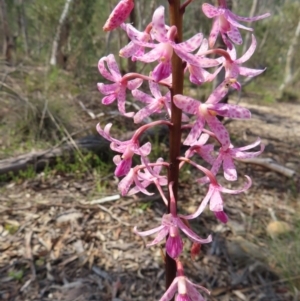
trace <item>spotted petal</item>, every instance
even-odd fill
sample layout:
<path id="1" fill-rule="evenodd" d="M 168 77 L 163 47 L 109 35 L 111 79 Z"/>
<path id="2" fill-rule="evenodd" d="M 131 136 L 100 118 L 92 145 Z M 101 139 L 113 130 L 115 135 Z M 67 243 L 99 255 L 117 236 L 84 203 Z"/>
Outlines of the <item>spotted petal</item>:
<path id="1" fill-rule="evenodd" d="M 212 108 L 208 107 L 209 110 L 216 112 L 216 114 L 222 116 L 231 118 L 242 119 L 247 119 L 251 118 L 251 112 L 247 109 L 237 105 L 229 104 L 225 104 L 221 103 L 219 104 L 214 104 Z"/>
<path id="2" fill-rule="evenodd" d="M 167 32 L 167 30 L 165 24 L 164 12 L 165 8 L 163 6 L 159 6 L 155 11 L 153 15 L 152 21 L 152 25 L 155 33 L 155 39 L 160 42 L 163 43 L 168 41 Z"/>
<path id="3" fill-rule="evenodd" d="M 203 4 L 202 5 L 202 10 L 205 15 L 209 18 L 213 18 L 218 16 L 224 13 L 224 10 L 218 8 L 211 5 L 212 4 L 205 3 Z"/>
<path id="4" fill-rule="evenodd" d="M 178 94 L 176 95 L 175 95 L 173 99 L 176 106 L 180 109 L 187 113 L 195 115 L 198 112 L 199 108 L 200 102 L 190 97 Z"/>

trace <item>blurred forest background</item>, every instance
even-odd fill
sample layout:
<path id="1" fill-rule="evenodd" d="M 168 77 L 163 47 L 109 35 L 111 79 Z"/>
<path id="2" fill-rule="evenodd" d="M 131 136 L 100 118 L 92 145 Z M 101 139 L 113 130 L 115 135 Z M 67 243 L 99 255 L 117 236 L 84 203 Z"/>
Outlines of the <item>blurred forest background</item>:
<path id="1" fill-rule="evenodd" d="M 2 52 L 0 58 L 0 159 L 28 150 L 54 144 L 64 137 L 70 135 L 83 134 L 97 123 L 96 117 L 102 114 L 101 96 L 96 90 L 96 83 L 102 80 L 97 70 L 97 63 L 99 58 L 110 53 L 118 54 L 118 49 L 127 43 L 127 38 L 121 30 L 108 33 L 102 31 L 103 24 L 117 1 L 91 0 L 87 1 L 79 0 L 0 0 L 0 44 Z M 271 12 L 272 17 L 248 25 L 254 28 L 258 43 L 257 51 L 246 66 L 257 68 L 267 67 L 267 71 L 244 88 L 241 94 L 249 96 L 258 103 L 273 103 L 277 101 L 295 101 L 299 99 L 300 58 L 298 54 L 300 46 L 300 2 L 295 0 L 280 0 L 248 1 L 234 0 L 233 11 L 239 15 L 250 16 Z M 189 37 L 201 30 L 207 38 L 212 20 L 206 19 L 201 9 L 202 1 L 194 1 L 186 11 L 185 36 Z M 137 1 L 135 10 L 130 19 L 138 29 L 143 30 L 150 21 L 154 8 L 163 1 L 153 0 Z M 252 39 L 249 32 L 245 37 L 245 45 L 237 49 L 240 55 L 247 49 Z M 120 58 L 121 69 L 125 72 L 135 67 L 132 63 Z M 197 89 L 200 94 L 209 93 L 211 86 L 204 86 Z M 138 72 L 144 67 L 139 65 Z"/>

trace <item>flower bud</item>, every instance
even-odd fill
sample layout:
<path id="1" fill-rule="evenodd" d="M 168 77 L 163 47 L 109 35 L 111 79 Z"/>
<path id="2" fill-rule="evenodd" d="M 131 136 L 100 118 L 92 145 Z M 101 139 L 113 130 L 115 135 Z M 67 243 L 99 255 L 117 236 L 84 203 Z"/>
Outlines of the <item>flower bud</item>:
<path id="1" fill-rule="evenodd" d="M 121 25 L 127 18 L 130 14 L 134 6 L 134 0 L 121 0 L 114 9 L 110 15 L 103 28 L 104 31 L 111 31 L 115 29 Z"/>

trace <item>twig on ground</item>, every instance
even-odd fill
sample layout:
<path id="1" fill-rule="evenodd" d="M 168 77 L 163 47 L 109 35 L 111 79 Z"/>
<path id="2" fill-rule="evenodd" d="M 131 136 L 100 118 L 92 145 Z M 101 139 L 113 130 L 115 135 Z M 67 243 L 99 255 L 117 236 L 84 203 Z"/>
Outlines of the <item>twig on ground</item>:
<path id="1" fill-rule="evenodd" d="M 251 158 L 247 159 L 241 159 L 237 160 L 246 163 L 259 165 L 267 168 L 283 175 L 290 178 L 294 176 L 296 173 L 295 171 L 286 167 L 280 165 L 276 163 L 270 158 Z"/>

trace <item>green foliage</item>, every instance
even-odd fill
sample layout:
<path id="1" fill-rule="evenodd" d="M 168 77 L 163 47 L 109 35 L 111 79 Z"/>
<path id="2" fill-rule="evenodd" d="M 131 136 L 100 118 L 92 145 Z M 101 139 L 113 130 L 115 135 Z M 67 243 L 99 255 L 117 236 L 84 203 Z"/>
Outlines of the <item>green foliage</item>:
<path id="1" fill-rule="evenodd" d="M 293 232 L 284 235 L 271 241 L 269 246 L 270 252 L 270 263 L 281 276 L 284 280 L 285 278 L 293 291 L 296 287 L 299 291 L 300 287 L 300 230 L 300 219 L 297 219 L 294 223 Z"/>
<path id="2" fill-rule="evenodd" d="M 22 280 L 24 275 L 24 271 L 22 270 L 12 270 L 8 272 L 8 276 L 13 278 L 14 279 L 18 281 L 21 281 Z"/>

